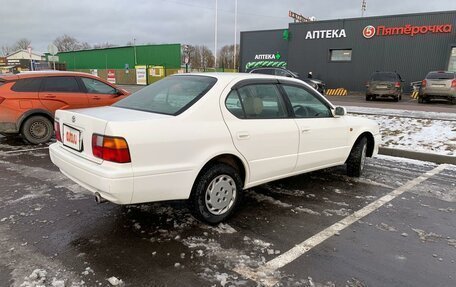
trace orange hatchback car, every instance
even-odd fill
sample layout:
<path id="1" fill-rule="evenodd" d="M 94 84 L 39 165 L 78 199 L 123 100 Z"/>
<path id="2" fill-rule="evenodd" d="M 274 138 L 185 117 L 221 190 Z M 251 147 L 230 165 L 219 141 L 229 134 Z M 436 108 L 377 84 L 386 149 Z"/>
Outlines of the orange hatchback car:
<path id="1" fill-rule="evenodd" d="M 20 133 L 27 141 L 33 144 L 38 144 L 48 142 L 53 134 L 53 122 L 55 111 L 59 109 L 71 109 L 104 106 L 110 105 L 129 95 L 127 91 L 120 89 L 109 83 L 95 76 L 85 73 L 53 71 L 49 72 L 33 72 L 14 75 L 0 75 L 0 133 L 6 136 Z"/>

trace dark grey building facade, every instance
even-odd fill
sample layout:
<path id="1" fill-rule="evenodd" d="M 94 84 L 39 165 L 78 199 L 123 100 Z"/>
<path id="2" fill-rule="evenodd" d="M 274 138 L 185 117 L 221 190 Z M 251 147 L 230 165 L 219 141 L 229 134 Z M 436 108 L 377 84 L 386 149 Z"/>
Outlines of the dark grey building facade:
<path id="1" fill-rule="evenodd" d="M 363 91 L 371 74 L 376 71 L 397 71 L 402 77 L 408 87 L 410 82 L 422 80 L 429 71 L 440 70 L 451 70 L 456 71 L 456 11 L 439 12 L 372 17 L 318 21 L 302 23 L 290 23 L 288 29 L 245 32 L 241 32 L 241 67 L 242 71 L 255 66 L 273 66 L 275 62 L 286 62 L 277 66 L 283 66 L 302 75 L 306 75 L 311 71 L 315 77 L 324 80 L 329 88 L 344 88 L 356 91 Z M 275 59 L 272 55 L 280 54 L 279 59 Z"/>

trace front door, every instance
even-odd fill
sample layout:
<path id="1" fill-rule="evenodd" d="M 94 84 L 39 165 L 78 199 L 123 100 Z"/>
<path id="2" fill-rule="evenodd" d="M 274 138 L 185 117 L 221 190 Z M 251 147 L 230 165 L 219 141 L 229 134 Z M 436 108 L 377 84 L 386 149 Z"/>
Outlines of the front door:
<path id="1" fill-rule="evenodd" d="M 95 79 L 91 78 L 81 77 L 82 84 L 83 84 L 87 92 L 87 95 L 90 107 L 106 106 L 111 105 L 124 97 L 118 95 L 117 89 L 107 84 Z"/>
<path id="2" fill-rule="evenodd" d="M 232 90 L 223 104 L 226 108 L 222 108 L 225 120 L 230 132 L 235 146 L 248 162 L 250 170 L 250 178 L 249 183 L 253 184 L 283 176 L 292 172 L 296 164 L 299 141 L 299 135 L 297 127 L 294 121 L 290 116 L 277 83 L 272 82 L 257 84 L 253 83 Z"/>
<path id="3" fill-rule="evenodd" d="M 281 84 L 291 104 L 294 111 L 296 124 L 299 130 L 300 136 L 300 140 L 297 165 L 295 170 L 300 171 L 313 170 L 323 167 L 343 163 L 348 155 L 350 148 L 347 141 L 349 132 L 346 121 L 343 117 L 333 117 L 331 110 L 321 97 L 305 87 L 283 84 Z"/>

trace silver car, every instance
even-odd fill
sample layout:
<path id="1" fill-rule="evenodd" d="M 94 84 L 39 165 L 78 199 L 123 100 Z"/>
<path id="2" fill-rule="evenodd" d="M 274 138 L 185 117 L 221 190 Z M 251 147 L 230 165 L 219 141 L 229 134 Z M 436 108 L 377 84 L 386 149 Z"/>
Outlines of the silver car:
<path id="1" fill-rule="evenodd" d="M 456 104 L 456 72 L 442 71 L 433 71 L 435 72 L 430 72 L 422 82 L 420 94 L 418 100 L 419 103 L 426 103 L 433 99 L 446 99 L 452 103 L 452 104 Z"/>

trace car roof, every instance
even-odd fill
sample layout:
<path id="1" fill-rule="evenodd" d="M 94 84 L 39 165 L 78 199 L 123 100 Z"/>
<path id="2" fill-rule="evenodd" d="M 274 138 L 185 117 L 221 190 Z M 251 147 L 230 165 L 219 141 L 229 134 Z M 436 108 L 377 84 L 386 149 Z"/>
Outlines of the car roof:
<path id="1" fill-rule="evenodd" d="M 304 83 L 301 80 L 288 77 L 272 75 L 263 74 L 241 73 L 188 73 L 184 74 L 176 74 L 172 76 L 183 76 L 190 75 L 205 76 L 217 78 L 218 80 L 222 80 L 228 82 L 235 80 L 240 81 L 240 80 L 257 79 L 267 79 L 284 80 L 291 81 L 299 83 Z"/>
<path id="2" fill-rule="evenodd" d="M 20 79 L 30 78 L 41 77 L 62 76 L 84 76 L 86 77 L 97 78 L 91 74 L 81 72 L 63 71 L 59 71 L 51 70 L 49 71 L 36 71 L 22 72 L 18 74 L 8 75 L 0 75 L 0 78 L 6 81 L 12 81 Z"/>

